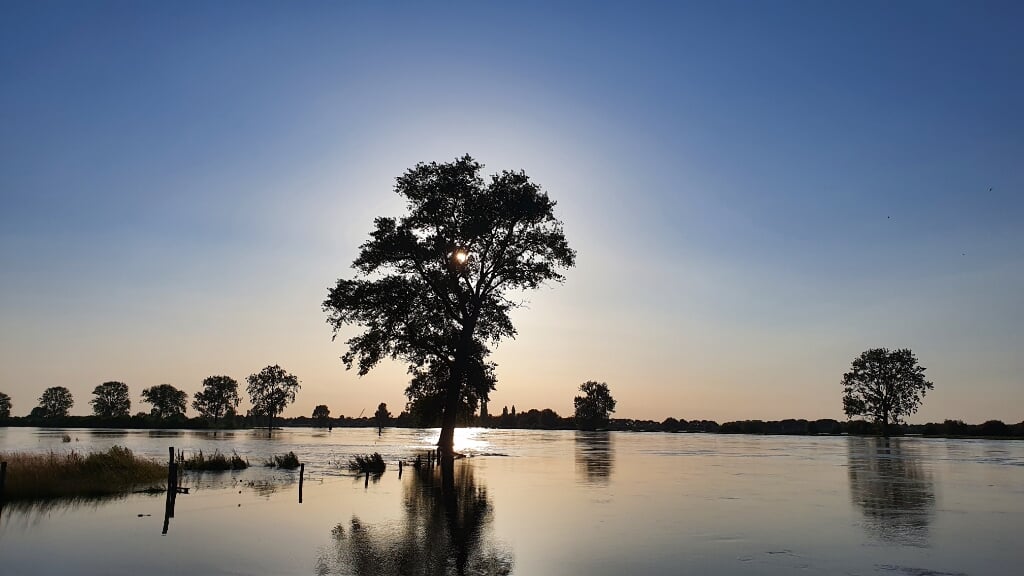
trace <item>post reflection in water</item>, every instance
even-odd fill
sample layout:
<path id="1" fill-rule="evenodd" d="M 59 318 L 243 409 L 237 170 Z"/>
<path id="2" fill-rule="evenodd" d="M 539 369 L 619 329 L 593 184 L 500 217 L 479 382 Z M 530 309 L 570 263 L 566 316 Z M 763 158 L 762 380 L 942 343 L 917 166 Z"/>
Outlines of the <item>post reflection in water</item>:
<path id="1" fill-rule="evenodd" d="M 511 573 L 513 565 L 511 552 L 492 538 L 493 506 L 485 487 L 476 481 L 471 460 L 461 460 L 437 466 L 411 467 L 405 471 L 404 494 L 404 516 L 401 522 L 370 526 L 354 516 L 348 524 L 340 523 L 332 530 L 335 544 L 321 551 L 317 564 L 317 573 L 321 575 L 335 574 L 376 575 L 442 575 L 455 574 L 506 575 Z"/>
<path id="2" fill-rule="evenodd" d="M 614 468 L 614 446 L 611 433 L 607 431 L 576 431 L 575 436 L 575 457 L 577 481 L 586 484 L 608 484 Z"/>
<path id="3" fill-rule="evenodd" d="M 848 444 L 848 457 L 851 498 L 854 504 L 859 507 L 865 518 L 864 526 L 871 536 L 887 543 L 915 546 L 928 546 L 928 530 L 935 507 L 934 483 L 912 444 L 903 442 L 898 438 L 850 438 Z"/>

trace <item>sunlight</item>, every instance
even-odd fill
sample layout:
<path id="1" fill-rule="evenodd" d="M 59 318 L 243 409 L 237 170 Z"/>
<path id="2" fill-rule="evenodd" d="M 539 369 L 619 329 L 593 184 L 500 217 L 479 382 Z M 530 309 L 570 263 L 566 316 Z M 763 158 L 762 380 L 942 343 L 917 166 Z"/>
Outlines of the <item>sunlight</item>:
<path id="1" fill-rule="evenodd" d="M 456 428 L 454 432 L 454 450 L 458 453 L 469 455 L 473 455 L 485 453 L 490 444 L 488 441 L 481 438 L 486 429 L 484 428 Z M 440 429 L 430 429 L 424 438 L 423 442 L 432 446 L 436 446 L 440 436 Z"/>
<path id="2" fill-rule="evenodd" d="M 458 264 L 464 264 L 468 259 L 469 255 L 465 250 L 459 249 L 454 252 L 453 257 Z"/>

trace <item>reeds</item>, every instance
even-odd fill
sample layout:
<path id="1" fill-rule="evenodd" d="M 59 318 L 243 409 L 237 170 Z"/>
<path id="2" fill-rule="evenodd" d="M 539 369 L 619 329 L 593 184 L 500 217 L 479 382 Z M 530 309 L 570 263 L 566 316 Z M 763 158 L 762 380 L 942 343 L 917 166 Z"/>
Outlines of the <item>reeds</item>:
<path id="1" fill-rule="evenodd" d="M 380 454 L 376 452 L 370 455 L 357 455 L 350 459 L 348 463 L 349 470 L 361 473 L 381 474 L 385 471 L 386 465 Z"/>
<path id="2" fill-rule="evenodd" d="M 188 456 L 180 458 L 178 463 L 182 470 L 199 471 L 220 471 L 241 470 L 249 467 L 249 462 L 233 452 L 230 457 L 218 451 L 207 457 L 201 450 Z"/>
<path id="3" fill-rule="evenodd" d="M 167 467 L 153 460 L 135 456 L 128 448 L 116 446 L 104 452 L 97 452 L 84 455 L 78 452 L 36 454 L 16 452 L 0 455 L 0 460 L 8 462 L 6 482 L 3 497 L 11 500 L 79 496 L 100 496 L 127 492 L 137 485 L 158 482 L 167 478 Z"/>
<path id="4" fill-rule="evenodd" d="M 291 451 L 283 455 L 274 455 L 271 459 L 264 462 L 265 467 L 274 467 L 286 469 L 297 469 L 300 465 L 299 459 L 295 453 Z"/>

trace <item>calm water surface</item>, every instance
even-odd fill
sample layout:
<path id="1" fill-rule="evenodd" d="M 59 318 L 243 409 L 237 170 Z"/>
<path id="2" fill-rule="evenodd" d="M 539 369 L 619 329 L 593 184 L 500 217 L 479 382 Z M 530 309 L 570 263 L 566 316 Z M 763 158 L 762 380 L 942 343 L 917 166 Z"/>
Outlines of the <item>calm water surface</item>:
<path id="1" fill-rule="evenodd" d="M 1024 561 L 1024 442 L 903 438 L 888 442 L 865 438 L 603 433 L 469 429 L 460 431 L 458 449 L 473 457 L 458 461 L 452 473 L 406 467 L 400 479 L 396 463 L 426 449 L 436 440 L 437 430 L 386 429 L 380 438 L 370 429 L 284 430 L 267 439 L 265 432 L 43 430 L 0 428 L 0 451 L 88 451 L 122 444 L 140 453 L 166 459 L 168 445 L 187 451 L 237 452 L 255 465 L 244 472 L 189 476 L 190 495 L 180 495 L 164 535 L 164 497 L 139 494 L 102 501 L 58 501 L 32 505 L 8 503 L 0 513 L 0 574 L 426 574 L 617 575 L 622 574 L 767 575 L 818 574 L 914 576 L 1019 574 Z M 380 478 L 350 477 L 339 465 L 355 454 L 379 451 L 390 465 Z M 296 473 L 263 468 L 260 461 L 293 450 L 307 464 L 303 503 L 299 505 Z M 62 443 L 65 431 L 74 441 Z"/>

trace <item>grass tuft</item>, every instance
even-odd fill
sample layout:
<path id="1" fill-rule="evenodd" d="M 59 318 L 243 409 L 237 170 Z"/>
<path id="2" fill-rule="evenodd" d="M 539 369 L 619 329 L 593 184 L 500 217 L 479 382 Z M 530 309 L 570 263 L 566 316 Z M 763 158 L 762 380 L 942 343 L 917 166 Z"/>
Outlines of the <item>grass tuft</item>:
<path id="1" fill-rule="evenodd" d="M 357 455 L 348 461 L 348 468 L 353 471 L 364 473 L 382 474 L 386 469 L 386 465 L 380 454 L 375 452 L 371 455 Z"/>
<path id="2" fill-rule="evenodd" d="M 187 457 L 179 460 L 179 465 L 183 470 L 200 471 L 220 471 L 241 470 L 249 467 L 248 461 L 239 456 L 237 453 L 233 453 L 230 457 L 218 451 L 216 451 L 207 458 L 201 450 L 197 453 L 194 453 Z"/>
<path id="3" fill-rule="evenodd" d="M 167 478 L 167 467 L 153 460 L 135 456 L 128 448 L 115 446 L 106 451 L 84 455 L 78 452 L 34 454 L 17 452 L 0 454 L 0 460 L 8 462 L 6 482 L 4 497 L 11 500 L 80 496 L 101 496 L 126 492 L 138 485 L 158 482 Z"/>
<path id="4" fill-rule="evenodd" d="M 267 467 L 276 467 L 286 469 L 297 469 L 300 465 L 299 459 L 295 453 L 291 451 L 283 455 L 275 455 L 269 460 L 265 461 L 264 465 Z"/>

